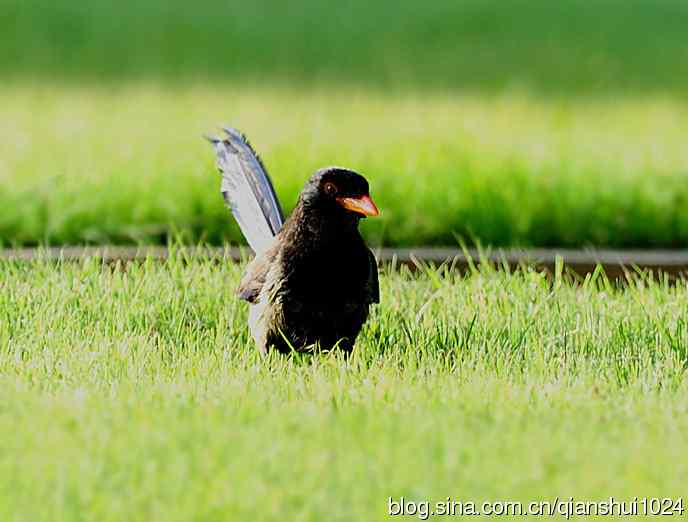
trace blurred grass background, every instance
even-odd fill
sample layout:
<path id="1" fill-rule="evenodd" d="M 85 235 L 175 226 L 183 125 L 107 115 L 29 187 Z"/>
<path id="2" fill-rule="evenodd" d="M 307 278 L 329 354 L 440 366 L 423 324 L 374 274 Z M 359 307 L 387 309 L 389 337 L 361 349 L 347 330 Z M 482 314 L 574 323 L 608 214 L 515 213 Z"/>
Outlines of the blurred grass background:
<path id="1" fill-rule="evenodd" d="M 0 63 L 5 73 L 25 77 L 109 80 L 116 82 L 131 78 L 168 81 L 193 80 L 256 80 L 300 85 L 335 82 L 369 87 L 466 88 L 482 91 L 522 86 L 545 92 L 575 94 L 609 92 L 685 91 L 688 86 L 688 40 L 684 37 L 688 20 L 688 4 L 680 0 L 506 0 L 435 0 L 422 6 L 411 0 L 371 2 L 360 0 L 332 3 L 303 0 L 285 3 L 272 0 L 249 2 L 209 0 L 200 4 L 178 0 L 157 0 L 112 2 L 108 0 L 1 0 L 0 30 L 3 40 Z"/>
<path id="2" fill-rule="evenodd" d="M 424 6 L 408 1 L 373 3 L 358 0 L 330 5 L 308 0 L 285 4 L 273 1 L 188 3 L 179 1 L 105 2 L 0 0 L 0 206 L 0 244 L 11 245 L 94 243 L 163 243 L 179 232 L 187 241 L 238 242 L 242 238 L 221 201 L 210 148 L 199 137 L 224 122 L 245 130 L 263 156 L 286 208 L 291 208 L 306 177 L 319 166 L 342 163 L 367 174 L 384 216 L 364 225 L 370 242 L 389 245 L 451 245 L 457 238 L 497 245 L 651 247 L 682 247 L 688 238 L 686 124 L 688 75 L 688 4 L 680 0 L 436 1 Z"/>

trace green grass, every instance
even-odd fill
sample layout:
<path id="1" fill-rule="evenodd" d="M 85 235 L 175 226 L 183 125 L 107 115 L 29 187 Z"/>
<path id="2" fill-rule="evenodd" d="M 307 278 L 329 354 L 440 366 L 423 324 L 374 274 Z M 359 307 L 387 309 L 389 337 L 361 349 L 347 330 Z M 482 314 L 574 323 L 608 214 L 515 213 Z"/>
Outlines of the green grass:
<path id="1" fill-rule="evenodd" d="M 211 0 L 199 5 L 181 0 L 148 0 L 144 2 L 93 0 L 86 4 L 80 0 L 0 0 L 0 69 L 6 77 L 108 82 L 129 79 L 163 79 L 174 82 L 196 80 L 268 81 L 291 85 L 346 84 L 389 89 L 412 87 L 502 91 L 517 85 L 550 94 L 588 94 L 628 92 L 672 92 L 684 96 L 688 85 L 688 44 L 685 37 L 688 7 L 683 0 L 512 0 L 437 0 L 426 6 L 412 0 L 370 2 L 355 0 L 335 4 L 306 0 L 285 3 L 274 0 L 250 2 Z"/>
<path id="2" fill-rule="evenodd" d="M 349 362 L 333 355 L 309 358 L 259 357 L 247 336 L 245 306 L 232 297 L 242 267 L 187 258 L 178 252 L 169 262 L 103 266 L 94 258 L 75 264 L 0 262 L 0 519 L 9 521 L 75 520 L 384 520 L 388 496 L 435 500 L 545 500 L 557 495 L 584 500 L 685 495 L 688 417 L 686 281 L 673 285 L 637 277 L 625 288 L 614 287 L 599 276 L 578 283 L 561 276 L 551 279 L 527 269 L 511 274 L 485 269 L 466 277 L 443 273 L 441 283 L 434 277 L 386 273 L 381 278 L 382 297 Z"/>
<path id="3" fill-rule="evenodd" d="M 607 99 L 543 99 L 523 90 L 497 95 L 404 93 L 390 94 L 352 88 L 308 89 L 265 87 L 251 89 L 225 85 L 174 87 L 150 83 L 109 87 L 19 84 L 0 88 L 0 244 L 11 245 L 98 243 L 164 243 L 179 232 L 191 243 L 202 240 L 215 244 L 242 239 L 221 199 L 211 148 L 200 137 L 226 121 L 246 131 L 263 156 L 286 208 L 292 207 L 306 178 L 320 166 L 338 164 L 358 169 L 368 177 L 383 217 L 367 221 L 362 228 L 372 245 L 453 245 L 457 236 L 493 245 L 649 247 L 683 248 L 688 242 L 688 148 L 688 105 L 674 97 L 632 96 Z"/>

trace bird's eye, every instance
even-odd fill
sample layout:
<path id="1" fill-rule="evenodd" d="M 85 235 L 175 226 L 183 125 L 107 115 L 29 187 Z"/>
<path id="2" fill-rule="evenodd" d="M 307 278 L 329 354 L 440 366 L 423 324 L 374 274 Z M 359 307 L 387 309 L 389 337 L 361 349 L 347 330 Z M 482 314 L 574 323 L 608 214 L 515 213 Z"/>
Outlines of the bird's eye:
<path id="1" fill-rule="evenodd" d="M 324 188 L 325 193 L 329 195 L 332 195 L 336 194 L 337 190 L 336 185 L 335 187 L 334 183 L 328 182 L 329 183 L 325 183 Z"/>

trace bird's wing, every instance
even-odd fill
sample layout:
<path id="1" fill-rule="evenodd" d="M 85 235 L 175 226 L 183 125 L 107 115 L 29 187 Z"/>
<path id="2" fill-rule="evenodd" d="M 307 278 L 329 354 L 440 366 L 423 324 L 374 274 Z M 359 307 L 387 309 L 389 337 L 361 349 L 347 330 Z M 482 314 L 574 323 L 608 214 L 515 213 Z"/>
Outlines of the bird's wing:
<path id="1" fill-rule="evenodd" d="M 367 284 L 367 296 L 369 300 L 369 303 L 380 303 L 379 285 L 378 272 L 378 267 L 376 259 L 372 251 L 368 250 L 369 258 L 369 274 Z"/>
<path id="2" fill-rule="evenodd" d="M 215 149 L 218 167 L 222 175 L 221 191 L 226 202 L 239 225 L 242 232 L 252 249 L 257 253 L 265 251 L 270 245 L 274 236 L 278 233 L 284 222 L 283 214 L 271 181 L 264 166 L 244 135 L 232 128 L 225 128 L 225 138 L 209 138 Z"/>
<path id="3" fill-rule="evenodd" d="M 278 253 L 279 248 L 279 244 L 275 243 L 274 245 L 255 257 L 248 265 L 237 290 L 237 294 L 239 298 L 254 304 L 258 302 L 258 299 L 268 276 L 268 274 Z"/>

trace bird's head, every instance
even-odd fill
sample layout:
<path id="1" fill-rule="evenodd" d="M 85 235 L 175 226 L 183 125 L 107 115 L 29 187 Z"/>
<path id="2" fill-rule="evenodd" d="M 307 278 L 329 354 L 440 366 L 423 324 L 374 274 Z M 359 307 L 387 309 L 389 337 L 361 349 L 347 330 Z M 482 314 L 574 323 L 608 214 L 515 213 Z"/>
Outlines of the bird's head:
<path id="1" fill-rule="evenodd" d="M 316 208 L 321 211 L 333 214 L 348 215 L 359 218 L 379 215 L 379 211 L 369 194 L 369 185 L 366 179 L 355 171 L 339 167 L 326 167 L 317 171 L 307 182 L 301 195 L 302 203 L 307 207 Z"/>

